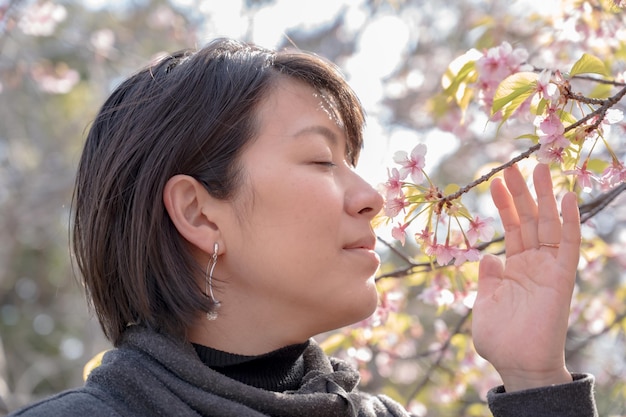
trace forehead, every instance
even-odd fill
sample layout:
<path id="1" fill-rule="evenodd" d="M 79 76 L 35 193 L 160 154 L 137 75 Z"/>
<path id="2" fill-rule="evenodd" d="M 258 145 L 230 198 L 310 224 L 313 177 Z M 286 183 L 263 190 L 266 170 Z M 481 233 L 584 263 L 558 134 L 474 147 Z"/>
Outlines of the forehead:
<path id="1" fill-rule="evenodd" d="M 346 134 L 346 130 L 339 109 L 333 96 L 327 92 L 318 90 L 304 82 L 290 77 L 280 77 L 271 90 L 265 100 L 260 103 L 257 116 L 257 132 L 259 137 L 266 136 L 288 138 L 296 135 L 300 132 L 320 127 L 328 131 L 332 131 L 334 136 L 341 137 L 345 147 L 346 154 L 351 156 L 353 146 Z"/>
<path id="2" fill-rule="evenodd" d="M 344 127 L 340 113 L 332 96 L 317 90 L 304 82 L 286 77 L 281 77 L 261 104 L 258 110 L 258 119 L 261 130 L 269 128 L 273 125 L 279 127 L 292 129 L 298 127 L 302 128 L 307 124 L 317 123 L 330 124 L 343 132 Z"/>

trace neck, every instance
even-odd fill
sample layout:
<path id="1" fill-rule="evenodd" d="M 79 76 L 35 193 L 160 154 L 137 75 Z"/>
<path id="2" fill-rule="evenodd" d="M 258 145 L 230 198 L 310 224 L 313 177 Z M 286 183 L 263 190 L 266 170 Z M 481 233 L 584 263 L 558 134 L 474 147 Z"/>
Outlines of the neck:
<path id="1" fill-rule="evenodd" d="M 219 310 L 217 320 L 208 320 L 205 313 L 200 315 L 194 324 L 188 328 L 188 340 L 192 343 L 208 347 L 216 350 L 238 355 L 251 356 L 262 355 L 289 346 L 306 343 L 312 335 L 306 335 L 294 336 L 284 331 L 284 327 L 274 321 L 257 322 L 256 320 L 249 320 L 235 321 L 225 313 Z M 273 323 L 268 327 L 266 323 Z"/>

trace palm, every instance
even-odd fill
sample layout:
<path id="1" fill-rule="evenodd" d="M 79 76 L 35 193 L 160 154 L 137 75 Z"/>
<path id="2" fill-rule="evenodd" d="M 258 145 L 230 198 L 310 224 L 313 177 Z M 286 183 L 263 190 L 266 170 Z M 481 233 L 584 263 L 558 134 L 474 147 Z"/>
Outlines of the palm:
<path id="1" fill-rule="evenodd" d="M 510 169 L 505 175 L 507 186 L 496 180 L 492 187 L 492 194 L 505 228 L 506 258 L 504 264 L 497 257 L 487 255 L 481 262 L 478 295 L 474 306 L 473 335 L 477 351 L 494 365 L 505 380 L 509 374 L 541 375 L 565 368 L 563 354 L 571 299 L 578 256 L 580 237 L 580 229 L 575 198 L 571 193 L 563 200 L 563 226 L 558 213 L 547 166 L 538 166 L 535 172 L 535 187 L 537 191 L 538 205 L 532 198 L 518 170 Z M 540 246 L 539 242 L 560 243 L 560 248 Z"/>

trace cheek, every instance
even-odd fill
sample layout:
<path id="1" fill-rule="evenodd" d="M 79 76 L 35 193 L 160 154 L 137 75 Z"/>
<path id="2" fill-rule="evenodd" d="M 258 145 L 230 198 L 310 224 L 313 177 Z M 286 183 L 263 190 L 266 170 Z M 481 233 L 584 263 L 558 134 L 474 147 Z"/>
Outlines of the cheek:
<path id="1" fill-rule="evenodd" d="M 316 172 L 307 168 L 288 171 L 283 175 L 269 175 L 264 178 L 258 177 L 252 184 L 255 190 L 248 209 L 255 216 L 264 216 L 267 221 L 271 218 L 282 219 L 287 223 L 304 221 L 310 223 L 332 222 L 334 217 L 340 214 L 344 206 L 343 196 L 332 177 L 324 173 Z"/>

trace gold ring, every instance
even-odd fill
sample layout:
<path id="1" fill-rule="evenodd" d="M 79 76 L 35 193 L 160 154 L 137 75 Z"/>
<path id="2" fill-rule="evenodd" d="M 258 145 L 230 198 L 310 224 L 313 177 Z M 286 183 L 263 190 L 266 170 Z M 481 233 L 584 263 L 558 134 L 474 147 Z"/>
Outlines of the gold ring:
<path id="1" fill-rule="evenodd" d="M 559 248 L 559 243 L 545 243 L 539 242 L 539 246 L 541 247 L 558 248 Z"/>

